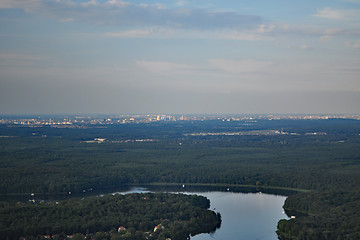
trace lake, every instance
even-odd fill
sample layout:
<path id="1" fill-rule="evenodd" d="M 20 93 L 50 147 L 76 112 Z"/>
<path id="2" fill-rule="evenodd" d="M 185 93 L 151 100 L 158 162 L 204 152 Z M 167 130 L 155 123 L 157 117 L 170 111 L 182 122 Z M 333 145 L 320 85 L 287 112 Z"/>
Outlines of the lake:
<path id="1" fill-rule="evenodd" d="M 221 228 L 210 234 L 202 234 L 192 237 L 191 239 L 196 240 L 219 239 L 219 240 L 234 239 L 252 239 L 271 240 L 278 239 L 276 234 L 277 224 L 280 219 L 287 219 L 287 215 L 282 213 L 283 211 L 282 207 L 286 198 L 287 197 L 260 193 L 244 193 L 222 192 L 209 192 L 205 193 L 194 193 L 207 197 L 211 202 L 211 209 L 215 209 L 216 212 L 220 212 L 222 219 Z"/>
<path id="2" fill-rule="evenodd" d="M 222 222 L 221 227 L 211 234 L 201 234 L 190 238 L 193 240 L 211 240 L 215 239 L 222 240 L 242 239 L 247 240 L 273 240 L 278 239 L 275 231 L 277 230 L 277 224 L 280 219 L 288 219 L 287 215 L 283 213 L 283 207 L 284 202 L 287 197 L 278 195 L 269 194 L 258 192 L 252 192 L 248 193 L 225 191 L 185 191 L 175 191 L 186 194 L 194 194 L 207 197 L 211 203 L 210 209 L 220 213 L 222 217 Z M 118 193 L 124 194 L 154 191 L 160 191 L 155 189 L 141 188 L 134 188 L 129 191 L 121 192 Z"/>

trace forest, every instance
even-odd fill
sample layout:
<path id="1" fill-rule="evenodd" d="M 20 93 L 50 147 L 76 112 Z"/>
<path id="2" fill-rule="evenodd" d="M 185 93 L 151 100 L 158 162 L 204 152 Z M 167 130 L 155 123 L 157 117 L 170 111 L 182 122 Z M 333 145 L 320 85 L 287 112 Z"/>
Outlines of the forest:
<path id="1" fill-rule="evenodd" d="M 13 196 L 28 196 L 32 193 L 50 195 L 61 194 L 66 195 L 70 192 L 74 194 L 132 185 L 136 186 L 148 184 L 208 184 L 214 186 L 228 184 L 266 189 L 275 188 L 293 190 L 286 201 L 284 208 L 289 215 L 296 215 L 295 219 L 279 222 L 277 233 L 280 239 L 357 239 L 359 235 L 359 218 L 353 214 L 360 210 L 359 190 L 360 186 L 360 121 L 348 119 L 304 120 L 262 120 L 253 121 L 236 121 L 226 122 L 214 120 L 204 121 L 189 121 L 130 124 L 111 126 L 90 126 L 83 128 L 24 127 L 8 125 L 0 125 L 0 194 L 3 199 L 9 199 Z M 107 139 L 101 142 L 93 141 L 96 138 Z"/>
<path id="2" fill-rule="evenodd" d="M 359 209 L 360 194 L 358 190 L 352 191 L 333 190 L 329 191 L 313 192 L 310 193 L 291 196 L 286 200 L 284 207 L 288 216 L 296 216 L 296 218 L 291 220 L 292 221 L 281 220 L 278 225 L 278 231 L 279 239 L 299 239 L 303 240 L 308 239 L 317 239 L 321 240 L 332 239 L 360 239 L 360 217 L 358 213 Z"/>

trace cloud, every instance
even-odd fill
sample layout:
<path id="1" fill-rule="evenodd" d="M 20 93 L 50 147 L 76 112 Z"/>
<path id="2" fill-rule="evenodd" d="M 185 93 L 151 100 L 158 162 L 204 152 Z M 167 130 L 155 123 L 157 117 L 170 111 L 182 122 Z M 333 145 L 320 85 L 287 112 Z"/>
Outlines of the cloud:
<path id="1" fill-rule="evenodd" d="M 274 40 L 273 35 L 272 37 L 273 32 L 274 34 L 278 33 L 283 30 L 283 26 L 281 25 L 269 24 L 257 24 L 259 25 L 254 25 L 253 28 L 249 29 L 245 29 L 228 31 L 223 31 L 220 35 L 219 33 L 218 38 L 222 39 L 233 40 L 256 41 L 261 40 Z"/>
<path id="2" fill-rule="evenodd" d="M 107 37 L 122 38 L 157 38 L 190 39 L 215 39 L 228 40 L 251 41 L 258 41 L 265 40 L 269 41 L 274 40 L 274 38 L 265 33 L 258 33 L 257 30 L 243 30 L 241 31 L 228 29 L 216 30 L 203 30 L 199 31 L 198 29 L 180 29 L 167 27 L 149 27 L 151 28 L 133 29 L 116 32 L 108 32 L 103 35 Z"/>
<path id="3" fill-rule="evenodd" d="M 322 33 L 322 34 L 327 35 L 331 35 L 342 34 L 344 32 L 343 29 L 339 28 L 332 28 L 328 29 L 325 29 Z"/>
<path id="4" fill-rule="evenodd" d="M 28 12 L 33 11 L 37 8 L 42 4 L 42 0 L 1 0 L 0 3 L 0 9 L 3 8 L 18 8 L 23 9 Z"/>
<path id="5" fill-rule="evenodd" d="M 311 46 L 305 43 L 301 44 L 293 45 L 288 45 L 284 47 L 287 49 L 291 49 L 305 51 L 313 50 L 314 48 L 314 46 Z M 320 41 L 326 41 L 332 39 L 330 38 L 320 38 Z"/>
<path id="6" fill-rule="evenodd" d="M 213 71 L 216 70 L 228 74 L 251 73 L 262 73 L 266 71 L 269 71 L 272 66 L 272 63 L 268 61 L 257 61 L 249 59 L 240 61 L 225 59 L 208 59 L 205 66 L 184 64 L 162 61 L 136 61 L 136 65 L 146 70 L 155 74 L 159 74 L 163 75 L 170 74 L 180 74 L 193 73 L 191 74 L 198 73 L 204 76 L 212 72 L 212 74 L 218 74 Z"/>
<path id="7" fill-rule="evenodd" d="M 84 6 L 86 7 L 91 6 L 95 6 L 99 4 L 96 0 L 89 0 L 91 1 L 81 3 L 83 7 Z"/>
<path id="8" fill-rule="evenodd" d="M 285 37 L 316 37 L 321 41 L 330 40 L 336 37 L 356 37 L 360 36 L 360 29 L 330 28 L 326 29 L 319 27 L 312 27 L 307 25 L 293 26 L 282 24 L 261 24 L 259 25 L 255 25 L 251 28 L 245 29 L 188 29 L 166 26 L 153 26 L 138 28 L 136 26 L 132 29 L 116 32 L 111 32 L 105 33 L 105 37 L 132 38 L 159 38 L 204 39 L 211 39 L 247 41 L 276 41 Z"/>
<path id="9" fill-rule="evenodd" d="M 262 36 L 259 34 L 258 34 L 251 32 L 247 32 L 241 31 L 243 32 L 237 31 L 234 31 L 230 32 L 225 32 L 218 36 L 218 38 L 222 39 L 233 40 L 238 40 L 251 41 L 255 41 L 259 40 L 264 39 L 264 36 Z"/>
<path id="10" fill-rule="evenodd" d="M 334 38 L 336 36 L 342 36 L 340 37 L 349 36 L 360 36 L 360 30 L 356 29 L 351 29 L 333 28 L 329 28 L 331 29 L 320 30 L 316 30 L 309 34 L 315 35 L 319 35 L 321 41 L 330 40 Z"/>
<path id="11" fill-rule="evenodd" d="M 311 49 L 309 45 L 305 44 L 304 44 L 300 46 L 300 49 L 304 50 L 308 50 Z"/>
<path id="12" fill-rule="evenodd" d="M 320 37 L 321 42 L 322 41 L 326 41 L 331 40 L 335 37 L 331 35 L 324 35 Z"/>
<path id="13" fill-rule="evenodd" d="M 223 59 L 208 59 L 207 62 L 214 68 L 230 73 L 260 73 L 269 68 L 272 64 L 271 62 L 265 61 L 246 60 L 240 61 L 231 60 Z"/>
<path id="14" fill-rule="evenodd" d="M 205 9 L 193 9 L 181 7 L 171 9 L 159 4 L 136 4 L 120 0 L 110 0 L 105 2 L 93 0 L 82 2 L 67 0 L 46 1 L 44 0 L 4 0 L 0 2 L 0 8 L 17 8 L 30 9 L 40 15 L 54 16 L 60 19 L 74 19 L 92 24 L 112 25 L 123 26 L 146 26 L 169 27 L 183 29 L 208 29 L 231 28 L 244 28 L 262 23 L 262 18 L 254 15 L 246 15 L 231 11 L 225 12 L 211 12 Z"/>
<path id="15" fill-rule="evenodd" d="M 302 25 L 276 24 L 260 24 L 258 27 L 252 30 L 246 30 L 241 31 L 242 34 L 246 32 L 247 33 L 254 37 L 250 40 L 258 40 L 262 39 L 271 40 L 275 40 L 280 38 L 285 39 L 285 37 L 294 37 L 299 38 L 310 37 L 318 37 L 321 41 L 333 39 L 335 37 L 353 37 L 360 36 L 360 29 L 346 26 L 341 28 L 324 28 L 323 26 L 309 25 L 302 24 Z M 235 33 L 233 37 L 234 38 L 236 37 Z"/>
<path id="16" fill-rule="evenodd" d="M 319 18 L 323 18 L 337 20 L 359 20 L 360 18 L 360 11 L 358 10 L 353 9 L 349 10 L 339 9 L 333 9 L 329 7 L 326 7 L 324 8 L 316 11 L 318 12 L 312 16 L 314 16 Z"/>
<path id="17" fill-rule="evenodd" d="M 1 65 L 12 66 L 27 66 L 32 65 L 39 62 L 40 61 L 44 60 L 44 57 L 42 56 L 29 54 L 17 53 L 0 53 L 0 67 Z"/>
<path id="18" fill-rule="evenodd" d="M 274 24 L 270 24 L 266 25 L 267 24 L 262 24 L 258 26 L 257 32 L 262 33 L 267 33 L 271 32 L 275 29 L 275 25 Z"/>
<path id="19" fill-rule="evenodd" d="M 338 10 L 332 10 L 331 8 L 327 7 L 326 8 L 319 10 L 318 10 L 316 14 L 313 15 L 316 17 L 322 18 L 337 19 L 343 19 L 345 17 L 343 13 Z"/>
<path id="20" fill-rule="evenodd" d="M 153 4 L 155 5 L 151 5 L 157 8 L 159 10 L 163 10 L 167 8 L 163 5 L 161 4 Z"/>
<path id="21" fill-rule="evenodd" d="M 104 4 L 106 5 L 118 7 L 125 7 L 131 5 L 129 4 L 131 3 L 120 0 L 110 0 Z"/>
<path id="22" fill-rule="evenodd" d="M 139 38 L 146 37 L 152 34 L 154 32 L 150 30 L 127 30 L 129 31 L 117 32 L 113 32 L 105 34 L 106 36 L 111 37 L 128 38 Z"/>
<path id="23" fill-rule="evenodd" d="M 356 41 L 350 41 L 346 42 L 346 46 L 351 48 L 360 49 L 360 39 Z"/>
<path id="24" fill-rule="evenodd" d="M 344 0 L 342 1 L 348 2 L 360 4 L 360 0 Z"/>
<path id="25" fill-rule="evenodd" d="M 142 60 L 140 61 L 136 61 L 136 65 L 148 71 L 156 74 L 165 75 L 179 73 L 183 73 L 187 71 L 199 70 L 201 69 L 200 67 L 186 64 L 182 64 L 169 62 L 161 61 L 146 61 Z"/>
<path id="26" fill-rule="evenodd" d="M 187 1 L 175 1 L 173 8 L 166 8 L 164 5 L 148 3 L 136 4 L 130 1 L 120 0 L 88 0 L 84 1 L 64 0 L 49 1 L 41 0 L 4 0 L 0 2 L 0 8 L 22 8 L 39 15 L 44 15 L 48 17 L 56 17 L 61 22 L 79 22 L 97 25 L 117 26 L 121 30 L 104 34 L 109 37 L 136 38 L 151 38 L 168 37 L 220 39 L 247 41 L 256 41 L 260 40 L 273 41 L 285 35 L 292 36 L 302 35 L 305 36 L 318 36 L 322 41 L 331 39 L 335 36 L 356 35 L 360 35 L 360 29 L 324 29 L 320 27 L 305 25 L 291 25 L 285 24 L 265 23 L 260 16 L 243 14 L 233 11 L 211 11 L 207 8 L 187 8 L 181 5 Z M 317 11 L 314 16 L 321 18 L 334 19 L 360 19 L 360 11 L 355 9 L 347 10 L 340 10 L 327 7 Z"/>
<path id="27" fill-rule="evenodd" d="M 176 5 L 181 6 L 182 6 L 186 5 L 186 1 L 182 0 L 181 1 L 177 1 L 176 4 Z"/>
<path id="28" fill-rule="evenodd" d="M 105 34 L 106 37 L 127 38 L 162 38 L 166 36 L 170 36 L 174 34 L 173 33 L 170 29 L 160 29 L 154 28 L 152 29 L 134 29 L 125 31 L 117 32 L 110 32 Z"/>
<path id="29" fill-rule="evenodd" d="M 218 38 L 222 39 L 235 40 L 257 41 L 260 40 L 274 41 L 280 38 L 284 38 L 286 36 L 294 37 L 301 36 L 302 38 L 307 37 L 319 37 L 321 41 L 333 39 L 336 36 L 360 36 L 360 29 L 354 28 L 324 28 L 319 26 L 307 25 L 300 25 L 278 24 L 265 24 L 263 23 L 258 25 L 254 25 L 253 28 L 237 30 L 225 30 L 218 34 Z"/>
<path id="30" fill-rule="evenodd" d="M 63 23 L 73 22 L 75 20 L 72 18 L 66 18 L 58 20 Z"/>

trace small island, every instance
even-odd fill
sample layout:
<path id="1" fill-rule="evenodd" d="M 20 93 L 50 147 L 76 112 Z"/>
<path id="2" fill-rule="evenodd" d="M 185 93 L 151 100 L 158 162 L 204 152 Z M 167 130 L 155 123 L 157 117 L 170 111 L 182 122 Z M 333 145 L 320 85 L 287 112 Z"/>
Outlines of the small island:
<path id="1" fill-rule="evenodd" d="M 210 201 L 203 196 L 163 193 L 136 193 L 124 195 L 119 194 L 78 199 L 74 198 L 61 201 L 22 202 L 12 203 L 7 202 L 0 203 L 0 239 L 7 239 L 88 239 L 164 239 L 181 240 L 200 233 L 210 233 L 220 227 L 221 221 L 221 215 L 210 210 Z"/>

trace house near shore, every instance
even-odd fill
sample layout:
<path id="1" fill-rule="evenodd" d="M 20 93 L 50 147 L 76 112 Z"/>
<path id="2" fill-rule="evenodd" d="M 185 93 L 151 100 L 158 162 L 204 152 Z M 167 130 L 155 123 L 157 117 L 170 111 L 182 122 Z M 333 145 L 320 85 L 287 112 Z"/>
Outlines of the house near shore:
<path id="1" fill-rule="evenodd" d="M 155 226 L 153 231 L 155 232 L 160 229 L 164 229 L 164 225 L 163 227 L 160 223 L 159 225 Z"/>
<path id="2" fill-rule="evenodd" d="M 121 226 L 118 228 L 118 232 L 122 231 L 126 231 L 127 229 L 125 227 Z"/>

